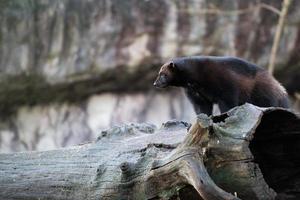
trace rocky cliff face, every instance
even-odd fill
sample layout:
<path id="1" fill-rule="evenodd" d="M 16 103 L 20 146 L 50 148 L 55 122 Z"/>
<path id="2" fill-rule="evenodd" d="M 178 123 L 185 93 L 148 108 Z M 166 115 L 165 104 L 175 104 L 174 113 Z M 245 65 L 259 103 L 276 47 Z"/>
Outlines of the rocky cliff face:
<path id="1" fill-rule="evenodd" d="M 189 103 L 184 98 L 181 93 L 171 94 L 152 93 L 152 82 L 160 64 L 175 56 L 198 55 L 237 55 L 263 66 L 267 63 L 279 14 L 269 9 L 267 5 L 280 9 L 280 1 L 274 0 L 251 1 L 207 0 L 158 0 L 154 1 L 140 0 L 66 0 L 62 1 L 58 0 L 12 0 L 10 1 L 0 1 L 0 83 L 0 108 L 2 121 L 1 130 L 1 149 L 11 150 L 40 149 L 63 146 L 84 141 L 95 136 L 98 129 L 125 121 L 163 121 L 174 117 L 190 120 L 194 114 Z M 299 66 L 300 28 L 299 1 L 293 1 L 279 48 L 277 63 L 281 66 Z M 105 120 L 97 114 L 100 106 L 101 114 L 106 113 Z M 187 107 L 173 106 L 171 102 L 187 105 Z M 92 125 L 91 121 L 96 122 L 102 125 Z M 146 103 L 152 102 L 150 106 Z"/>
<path id="2" fill-rule="evenodd" d="M 19 1 L 13 0 L 11 1 L 1 1 L 1 30 L 0 67 L 2 75 L 31 74 L 37 74 L 45 78 L 47 82 L 52 83 L 72 81 L 94 77 L 109 69 L 120 67 L 128 67 L 134 69 L 155 63 L 161 63 L 174 56 L 202 54 L 227 55 L 236 55 L 263 65 L 267 63 L 278 18 L 278 14 L 266 8 L 264 3 L 274 7 L 280 9 L 280 2 L 275 0 L 254 2 L 248 1 L 209 1 L 203 0 L 167 1 L 163 0 L 151 1 L 129 0 L 125 1 L 117 0 L 91 0 L 87 1 L 77 0 L 45 0 L 41 1 L 29 0 Z M 292 51 L 298 46 L 299 34 L 298 27 L 300 15 L 297 9 L 300 5 L 299 1 L 294 1 L 289 14 L 279 51 L 278 62 L 284 63 L 289 59 Z"/>

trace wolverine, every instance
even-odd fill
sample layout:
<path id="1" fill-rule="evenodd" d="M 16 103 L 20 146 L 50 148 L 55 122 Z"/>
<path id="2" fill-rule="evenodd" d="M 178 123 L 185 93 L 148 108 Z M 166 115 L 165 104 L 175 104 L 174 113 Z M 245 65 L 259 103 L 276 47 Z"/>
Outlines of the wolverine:
<path id="1" fill-rule="evenodd" d="M 169 86 L 181 87 L 184 88 L 187 96 L 193 105 L 194 109 L 197 114 L 204 113 L 208 115 L 212 115 L 213 104 L 218 104 L 221 112 L 225 112 L 232 108 L 243 104 L 247 102 L 262 107 L 278 107 L 289 108 L 289 102 L 287 93 L 281 84 L 266 70 L 254 64 L 242 59 L 235 57 L 198 56 L 193 56 L 191 57 L 185 57 L 175 58 L 169 61 L 162 66 L 154 83 L 154 86 L 158 88 L 165 88 Z"/>

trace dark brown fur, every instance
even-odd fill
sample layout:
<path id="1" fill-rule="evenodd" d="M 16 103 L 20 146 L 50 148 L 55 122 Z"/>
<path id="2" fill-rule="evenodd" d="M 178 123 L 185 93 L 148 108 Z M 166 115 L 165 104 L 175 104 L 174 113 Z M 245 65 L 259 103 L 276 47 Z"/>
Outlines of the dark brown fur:
<path id="1" fill-rule="evenodd" d="M 161 67 L 159 74 L 154 84 L 157 87 L 162 88 L 170 86 L 185 87 L 186 94 L 193 104 L 197 114 L 201 113 L 212 114 L 212 107 L 214 103 L 219 105 L 221 112 L 225 112 L 234 107 L 248 102 L 261 107 L 282 107 L 287 108 L 289 107 L 288 98 L 284 88 L 280 84 L 277 80 L 272 77 L 266 70 L 244 60 L 238 58 L 232 57 L 195 56 L 191 57 L 176 58 L 168 62 Z"/>

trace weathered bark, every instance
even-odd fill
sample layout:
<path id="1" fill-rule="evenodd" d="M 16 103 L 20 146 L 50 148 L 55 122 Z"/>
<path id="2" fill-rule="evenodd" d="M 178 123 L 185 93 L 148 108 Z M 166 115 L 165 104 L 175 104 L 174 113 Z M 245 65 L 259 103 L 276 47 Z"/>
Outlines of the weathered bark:
<path id="1" fill-rule="evenodd" d="M 209 118 L 201 114 L 187 133 L 188 123 L 172 121 L 165 124 L 159 129 L 147 124 L 138 125 L 132 124 L 103 131 L 97 141 L 72 148 L 41 152 L 29 152 L 0 155 L 0 199 L 145 199 L 248 199 L 273 199 L 279 197 L 295 199 L 299 198 L 300 190 L 300 157 L 298 153 L 300 146 L 300 118 L 289 111 L 277 108 L 259 108 L 249 104 L 245 104 L 222 115 Z"/>

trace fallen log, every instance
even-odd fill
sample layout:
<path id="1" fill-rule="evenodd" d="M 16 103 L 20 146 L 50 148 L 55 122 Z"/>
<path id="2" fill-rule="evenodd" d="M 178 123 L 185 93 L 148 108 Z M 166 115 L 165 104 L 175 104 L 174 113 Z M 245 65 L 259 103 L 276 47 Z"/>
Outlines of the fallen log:
<path id="1" fill-rule="evenodd" d="M 219 116 L 211 117 L 204 115 L 199 115 L 196 122 L 190 127 L 186 122 L 171 121 L 164 124 L 159 129 L 150 124 L 133 124 L 115 127 L 101 133 L 97 141 L 71 148 L 40 152 L 27 152 L 8 154 L 0 154 L 0 199 L 8 200 L 13 199 L 120 199 L 179 199 L 183 200 L 198 199 L 218 200 L 225 199 L 300 199 L 300 193 L 300 122 L 300 118 L 290 111 L 278 108 L 260 108 L 249 104 L 245 104 Z"/>

